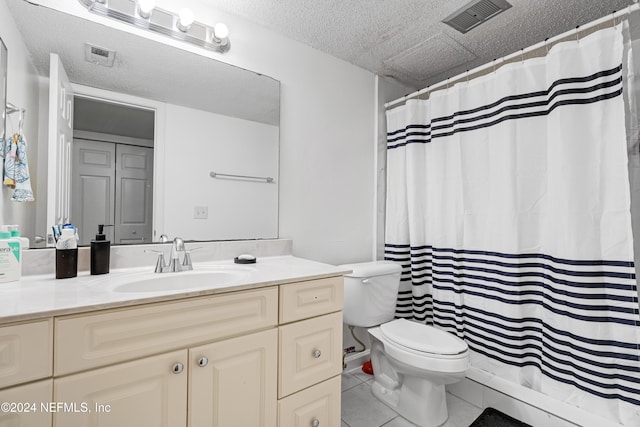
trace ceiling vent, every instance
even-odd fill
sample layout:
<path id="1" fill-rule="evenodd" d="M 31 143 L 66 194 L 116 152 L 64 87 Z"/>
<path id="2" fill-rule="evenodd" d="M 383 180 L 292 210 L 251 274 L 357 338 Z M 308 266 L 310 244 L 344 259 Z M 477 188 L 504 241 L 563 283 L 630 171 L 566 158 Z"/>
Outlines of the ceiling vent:
<path id="1" fill-rule="evenodd" d="M 450 15 L 442 21 L 460 32 L 465 33 L 502 12 L 513 6 L 504 0 L 475 0 Z"/>
<path id="2" fill-rule="evenodd" d="M 115 59 L 115 51 L 108 49 L 85 43 L 85 59 L 89 62 L 100 65 L 108 67 L 112 67 Z"/>

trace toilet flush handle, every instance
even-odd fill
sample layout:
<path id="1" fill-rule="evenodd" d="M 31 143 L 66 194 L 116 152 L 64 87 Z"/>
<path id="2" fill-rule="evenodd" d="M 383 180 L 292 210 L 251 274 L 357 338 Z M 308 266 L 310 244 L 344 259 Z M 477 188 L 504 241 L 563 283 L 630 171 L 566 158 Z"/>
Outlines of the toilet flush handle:
<path id="1" fill-rule="evenodd" d="M 361 282 L 361 283 L 366 284 L 370 282 L 370 278 L 364 278 L 366 279 L 362 279 Z"/>

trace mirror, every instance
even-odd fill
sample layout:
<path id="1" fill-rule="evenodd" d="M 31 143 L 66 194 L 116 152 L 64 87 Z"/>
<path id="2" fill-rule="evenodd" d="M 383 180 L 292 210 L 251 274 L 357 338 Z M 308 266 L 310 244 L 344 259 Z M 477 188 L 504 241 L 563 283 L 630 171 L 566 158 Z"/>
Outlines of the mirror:
<path id="1" fill-rule="evenodd" d="M 29 132 L 29 159 L 36 202 L 26 205 L 13 216 L 5 214 L 2 222 L 19 224 L 24 234 L 33 240 L 35 234 L 45 235 L 52 225 L 47 219 L 48 206 L 60 200 L 48 200 L 47 181 L 51 181 L 58 166 L 47 167 L 48 114 L 49 65 L 51 53 L 56 53 L 72 85 L 76 98 L 90 99 L 153 111 L 155 119 L 153 181 L 152 241 L 159 241 L 161 234 L 192 240 L 222 240 L 278 238 L 279 82 L 269 77 L 233 66 L 156 41 L 21 0 L 6 0 L 6 6 L 36 71 L 40 97 L 36 111 L 26 113 L 25 132 Z M 130 138 L 121 130 L 130 127 L 135 120 L 115 119 L 94 112 L 94 121 L 112 129 L 107 139 Z M 227 177 L 223 174 L 274 178 L 270 182 L 254 179 Z M 77 129 L 73 136 L 101 133 Z M 81 229 L 79 233 L 93 237 L 97 230 Z M 132 243 L 137 239 L 114 239 L 113 243 Z M 0 36 L 12 29 L 0 25 Z M 135 213 L 122 220 L 137 221 Z M 12 85 L 11 64 L 7 84 Z M 8 132 L 14 132 L 12 124 L 8 123 Z M 78 221 L 70 214 L 70 223 Z"/>

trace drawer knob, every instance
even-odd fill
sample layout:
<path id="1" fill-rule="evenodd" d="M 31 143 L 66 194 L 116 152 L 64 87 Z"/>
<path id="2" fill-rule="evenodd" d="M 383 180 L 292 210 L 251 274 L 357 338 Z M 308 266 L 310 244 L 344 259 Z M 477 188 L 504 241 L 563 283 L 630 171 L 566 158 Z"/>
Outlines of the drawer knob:
<path id="1" fill-rule="evenodd" d="M 320 425 L 320 421 L 316 418 L 314 418 L 311 423 L 311 426 L 314 427 L 319 427 Z"/>
<path id="2" fill-rule="evenodd" d="M 184 365 L 182 363 L 178 362 L 174 364 L 172 368 L 172 372 L 175 374 L 180 374 L 183 370 L 184 369 Z"/>
<path id="3" fill-rule="evenodd" d="M 319 349 L 315 349 L 317 350 L 314 350 L 312 354 L 315 359 L 320 358 L 322 354 L 320 350 Z"/>
<path id="4" fill-rule="evenodd" d="M 199 358 L 197 364 L 201 367 L 205 367 L 208 363 L 208 358 L 204 356 L 203 356 Z"/>

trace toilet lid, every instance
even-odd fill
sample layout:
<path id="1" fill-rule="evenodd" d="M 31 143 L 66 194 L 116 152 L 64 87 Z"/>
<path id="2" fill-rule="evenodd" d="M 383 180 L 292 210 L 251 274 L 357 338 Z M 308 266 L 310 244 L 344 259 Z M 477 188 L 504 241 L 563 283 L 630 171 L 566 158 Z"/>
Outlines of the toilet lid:
<path id="1" fill-rule="evenodd" d="M 397 344 L 417 351 L 434 354 L 451 355 L 458 354 L 466 351 L 468 347 L 464 341 L 454 335 L 434 327 L 402 319 L 398 319 L 381 325 L 380 328 L 384 337 Z"/>

